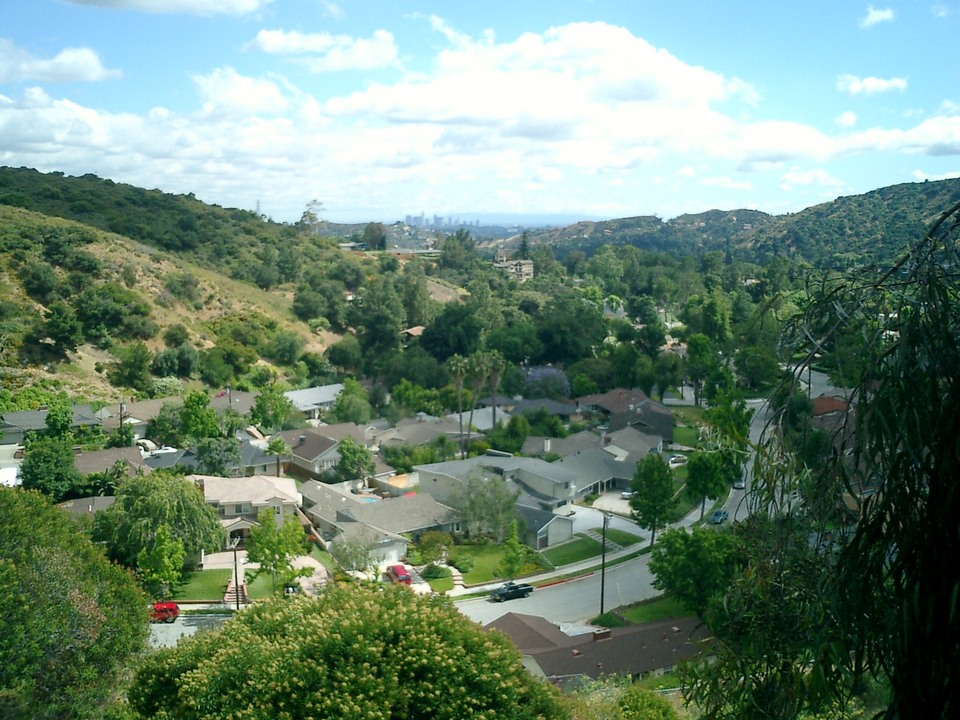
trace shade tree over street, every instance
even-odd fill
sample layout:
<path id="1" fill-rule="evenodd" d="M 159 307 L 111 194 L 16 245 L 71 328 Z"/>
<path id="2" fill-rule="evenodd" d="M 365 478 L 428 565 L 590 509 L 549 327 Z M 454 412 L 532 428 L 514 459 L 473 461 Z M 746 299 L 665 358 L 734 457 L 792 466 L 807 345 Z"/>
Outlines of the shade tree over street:
<path id="1" fill-rule="evenodd" d="M 658 453 L 650 453 L 638 463 L 630 487 L 633 494 L 629 501 L 633 517 L 640 527 L 651 530 L 651 547 L 655 540 L 657 530 L 666 523 L 670 510 L 675 504 L 672 478 L 669 466 Z"/>
<path id="2" fill-rule="evenodd" d="M 177 717 L 182 720 L 239 715 L 251 720 L 276 718 L 279 709 L 293 717 L 326 717 L 351 718 L 498 717 L 535 720 L 567 717 L 553 688 L 532 676 L 522 665 L 519 653 L 503 635 L 485 632 L 458 612 L 445 597 L 420 596 L 403 587 L 370 588 L 347 584 L 328 589 L 315 599 L 296 596 L 258 603 L 218 630 L 204 633 L 177 647 L 152 653 L 138 670 L 129 694 L 131 710 L 137 718 Z M 256 682 L 238 682 L 237 678 L 256 678 Z"/>

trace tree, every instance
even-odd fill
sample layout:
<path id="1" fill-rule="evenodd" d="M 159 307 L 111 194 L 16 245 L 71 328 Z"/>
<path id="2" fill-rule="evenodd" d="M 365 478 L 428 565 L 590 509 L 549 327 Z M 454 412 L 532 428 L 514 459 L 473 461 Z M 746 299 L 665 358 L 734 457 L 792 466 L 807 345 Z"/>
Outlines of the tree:
<path id="1" fill-rule="evenodd" d="M 419 536 L 417 543 L 417 549 L 419 550 L 422 561 L 426 563 L 433 563 L 441 560 L 449 548 L 453 546 L 453 537 L 448 533 L 440 531 L 428 531 Z"/>
<path id="2" fill-rule="evenodd" d="M 182 541 L 178 538 L 174 538 L 169 528 L 162 524 L 158 529 L 151 545 L 140 549 L 136 559 L 136 572 L 146 589 L 156 597 L 164 597 L 168 593 L 170 586 L 180 578 L 185 559 L 185 552 Z"/>
<path id="3" fill-rule="evenodd" d="M 673 491 L 673 483 L 669 467 L 659 454 L 648 454 L 638 464 L 630 486 L 633 493 L 630 502 L 633 517 L 641 527 L 651 530 L 651 546 L 654 542 L 657 528 L 663 524 L 674 502 Z"/>
<path id="4" fill-rule="evenodd" d="M 691 494 L 701 497 L 701 519 L 704 517 L 706 498 L 718 498 L 728 487 L 723 471 L 721 455 L 714 452 L 696 451 L 689 456 L 687 464 L 687 487 Z"/>
<path id="5" fill-rule="evenodd" d="M 196 442 L 202 439 L 220 437 L 222 434 L 216 411 L 210 407 L 210 399 L 206 393 L 201 391 L 196 391 L 188 394 L 185 398 L 179 412 L 181 435 L 188 441 Z"/>
<path id="6" fill-rule="evenodd" d="M 683 365 L 682 358 L 677 353 L 670 351 L 663 351 L 658 356 L 654 366 L 654 376 L 660 400 L 662 403 L 666 391 L 670 388 L 679 385 L 682 377 Z"/>
<path id="7" fill-rule="evenodd" d="M 331 588 L 316 598 L 292 597 L 257 603 L 220 630 L 199 635 L 190 643 L 150 655 L 139 670 L 129 694 L 131 708 L 138 718 L 176 717 L 182 720 L 238 716 L 254 720 L 275 718 L 281 710 L 293 717 L 336 717 L 444 718 L 499 717 L 520 720 L 564 718 L 555 690 L 527 673 L 516 650 L 502 634 L 485 632 L 460 614 L 445 597 L 420 596 L 403 587 L 371 588 L 349 584 Z M 237 682 L 238 677 L 257 678 L 257 683 Z"/>
<path id="8" fill-rule="evenodd" d="M 339 461 L 337 465 L 337 473 L 340 479 L 344 481 L 360 480 L 364 481 L 374 472 L 375 466 L 370 450 L 349 437 L 345 437 L 340 442 L 338 448 Z"/>
<path id="9" fill-rule="evenodd" d="M 501 352 L 494 350 L 489 350 L 487 354 L 488 385 L 493 397 L 492 410 L 492 424 L 496 427 L 497 394 L 504 371 L 506 367 L 506 361 Z"/>
<path id="10" fill-rule="evenodd" d="M 55 720 L 98 717 L 114 702 L 122 676 L 145 646 L 147 635 L 147 599 L 138 589 L 132 575 L 105 559 L 102 548 L 91 543 L 88 536 L 45 498 L 33 492 L 0 488 L 0 606 L 3 630 L 0 634 L 0 717 L 16 720 Z"/>
<path id="11" fill-rule="evenodd" d="M 485 477 L 482 472 L 476 469 L 471 471 L 458 487 L 450 502 L 451 506 L 457 513 L 466 530 L 467 535 L 475 537 L 486 534 L 491 535 L 498 544 L 502 543 L 516 517 L 516 502 L 520 493 L 519 489 L 512 492 L 502 479 Z"/>
<path id="12" fill-rule="evenodd" d="M 223 547 L 225 537 L 216 510 L 205 502 L 203 493 L 192 481 L 167 471 L 158 470 L 149 475 L 130 477 L 118 486 L 115 503 L 94 517 L 93 540 L 106 544 L 108 556 L 129 567 L 134 567 L 141 550 L 154 546 L 161 527 L 166 526 L 174 538 L 181 541 L 188 559 L 203 550 L 212 551 Z"/>
<path id="13" fill-rule="evenodd" d="M 276 476 L 280 478 L 281 472 L 281 458 L 291 454 L 291 449 L 281 436 L 275 436 L 269 440 L 265 453 L 276 457 Z"/>
<path id="14" fill-rule="evenodd" d="M 526 548 L 521 542 L 518 536 L 517 522 L 515 518 L 511 525 L 510 533 L 503 545 L 504 549 L 501 561 L 496 571 L 499 576 L 507 578 L 511 580 L 517 576 L 522 568 L 527 556 Z"/>
<path id="15" fill-rule="evenodd" d="M 283 524 L 277 525 L 277 514 L 273 508 L 263 508 L 258 514 L 258 524 L 251 529 L 249 540 L 246 545 L 248 560 L 252 563 L 258 563 L 261 571 L 270 573 L 273 591 L 276 592 L 279 579 L 283 583 L 290 582 L 302 572 L 294 569 L 292 565 L 293 558 L 303 554 L 305 538 L 303 528 L 293 515 L 283 516 Z"/>
<path id="16" fill-rule="evenodd" d="M 716 636 L 712 661 L 690 665 L 684 692 L 710 719 L 744 713 L 794 719 L 804 710 L 834 704 L 844 707 L 846 699 L 874 676 L 890 688 L 884 718 L 952 718 L 960 714 L 960 688 L 955 680 L 960 661 L 960 613 L 956 612 L 960 588 L 960 537 L 956 530 L 960 510 L 957 400 L 960 396 L 960 318 L 957 288 L 957 254 L 959 202 L 937 219 L 925 236 L 882 273 L 860 266 L 847 274 L 811 279 L 805 290 L 810 301 L 788 329 L 795 341 L 786 343 L 789 351 L 804 358 L 797 375 L 854 327 L 862 330 L 862 374 L 850 392 L 850 410 L 840 419 L 828 461 L 813 471 L 793 461 L 791 448 L 778 439 L 786 418 L 768 434 L 755 459 L 753 492 L 758 510 L 749 520 L 758 527 L 743 546 L 750 550 L 745 566 L 709 619 Z M 844 493 L 856 505 L 840 533 L 835 531 Z"/>
<path id="17" fill-rule="evenodd" d="M 116 360 L 108 371 L 108 378 L 113 385 L 120 387 L 126 387 L 145 392 L 149 390 L 151 382 L 150 367 L 152 356 L 146 345 L 142 342 L 137 342 L 118 348 L 114 351 Z"/>
<path id="18" fill-rule="evenodd" d="M 468 426 L 468 430 L 472 431 L 473 427 L 473 418 L 474 412 L 480 393 L 487 379 L 489 363 L 489 356 L 484 352 L 476 352 L 468 358 L 469 364 L 469 369 L 468 376 L 470 377 L 472 388 L 472 398 Z"/>
<path id="19" fill-rule="evenodd" d="M 463 406 L 462 402 L 464 383 L 466 377 L 470 370 L 470 365 L 467 358 L 458 354 L 453 354 L 447 361 L 447 366 L 450 373 L 453 378 L 457 396 L 457 410 L 459 422 L 460 452 L 463 457 L 465 454 L 465 449 L 463 427 Z"/>
<path id="20" fill-rule="evenodd" d="M 711 528 L 696 528 L 690 531 L 681 528 L 665 530 L 651 554 L 650 569 L 655 577 L 654 586 L 682 602 L 687 608 L 703 618 L 710 600 L 727 589 L 733 578 L 736 565 L 735 539 L 733 533 L 717 531 Z"/>
<path id="21" fill-rule="evenodd" d="M 43 435 L 31 439 L 26 448 L 20 470 L 20 478 L 25 489 L 37 490 L 47 496 L 55 503 L 76 496 L 75 491 L 82 485 L 82 477 L 74 465 L 73 443 L 71 436 L 49 436 Z"/>
<path id="22" fill-rule="evenodd" d="M 781 373 L 777 358 L 771 350 L 758 346 L 743 347 L 736 353 L 734 361 L 736 371 L 742 385 L 749 390 L 762 390 L 773 386 L 779 378 Z"/>
<path id="23" fill-rule="evenodd" d="M 687 339 L 687 371 L 694 387 L 695 402 L 698 407 L 701 403 L 702 387 L 705 380 L 717 364 L 716 353 L 710 340 L 705 334 L 694 334 Z"/>
<path id="24" fill-rule="evenodd" d="M 196 458 L 198 471 L 202 474 L 225 477 L 230 475 L 233 470 L 241 466 L 243 460 L 240 442 L 234 437 L 209 437 L 199 440 L 196 446 Z"/>
<path id="25" fill-rule="evenodd" d="M 76 350 L 77 346 L 83 342 L 82 326 L 72 308 L 61 302 L 51 303 L 48 314 L 43 323 L 42 331 L 43 335 L 52 341 L 54 351 L 59 355 L 64 356 Z"/>
<path id="26" fill-rule="evenodd" d="M 387 240 L 387 234 L 385 226 L 382 223 L 376 222 L 366 224 L 362 236 L 362 238 L 368 249 L 376 251 L 386 250 Z"/>
<path id="27" fill-rule="evenodd" d="M 148 438 L 157 442 L 162 445 L 166 445 L 179 448 L 183 443 L 183 433 L 181 429 L 181 403 L 168 401 L 163 403 L 157 415 L 148 423 L 147 434 Z"/>
<path id="28" fill-rule="evenodd" d="M 330 413 L 330 419 L 336 422 L 352 422 L 358 424 L 364 424 L 370 420 L 372 412 L 366 389 L 356 380 L 352 378 L 346 378 L 343 384 L 343 389 L 336 399 L 334 406 Z"/>
<path id="29" fill-rule="evenodd" d="M 362 360 L 362 355 L 359 342 L 354 335 L 348 333 L 344 335 L 342 339 L 330 346 L 327 350 L 325 354 L 326 359 L 334 366 L 344 372 L 352 372 L 356 370 L 360 367 Z"/>
<path id="30" fill-rule="evenodd" d="M 292 402 L 284 395 L 282 387 L 274 382 L 260 389 L 250 413 L 251 419 L 263 432 L 274 432 L 283 428 L 285 423 L 294 410 Z"/>

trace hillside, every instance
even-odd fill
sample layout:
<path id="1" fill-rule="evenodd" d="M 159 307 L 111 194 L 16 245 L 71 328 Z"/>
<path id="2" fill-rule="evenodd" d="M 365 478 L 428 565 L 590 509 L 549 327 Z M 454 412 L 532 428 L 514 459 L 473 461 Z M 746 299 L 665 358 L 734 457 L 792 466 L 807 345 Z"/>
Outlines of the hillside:
<path id="1" fill-rule="evenodd" d="M 530 239 L 551 245 L 556 256 L 561 258 L 576 249 L 590 254 L 604 244 L 629 244 L 645 250 L 676 255 L 721 251 L 741 259 L 758 262 L 769 256 L 782 255 L 820 267 L 845 267 L 867 263 L 888 263 L 922 235 L 937 216 L 960 198 L 960 178 L 935 182 L 911 183 L 882 188 L 862 195 L 844 197 L 788 215 L 774 216 L 752 210 L 714 211 L 678 217 L 665 222 L 654 215 L 597 222 L 584 222 L 534 233 Z"/>

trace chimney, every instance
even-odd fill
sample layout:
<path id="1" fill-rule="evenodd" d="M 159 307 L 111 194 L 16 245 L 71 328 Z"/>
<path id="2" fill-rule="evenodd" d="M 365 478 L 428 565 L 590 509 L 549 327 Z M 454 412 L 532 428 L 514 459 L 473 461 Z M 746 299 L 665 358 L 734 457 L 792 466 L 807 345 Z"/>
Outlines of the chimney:
<path id="1" fill-rule="evenodd" d="M 593 631 L 593 641 L 602 641 L 610 639 L 611 636 L 611 632 L 610 628 L 601 628 Z"/>
<path id="2" fill-rule="evenodd" d="M 300 435 L 298 441 L 298 445 L 301 445 L 305 443 L 306 437 L 305 435 Z"/>

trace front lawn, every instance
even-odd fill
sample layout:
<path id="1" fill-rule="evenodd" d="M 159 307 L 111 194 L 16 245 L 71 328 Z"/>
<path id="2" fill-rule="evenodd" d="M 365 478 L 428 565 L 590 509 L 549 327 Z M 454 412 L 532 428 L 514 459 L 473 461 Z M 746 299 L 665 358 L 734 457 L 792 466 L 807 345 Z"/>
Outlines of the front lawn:
<path id="1" fill-rule="evenodd" d="M 602 543 L 584 535 L 577 535 L 576 539 L 546 550 L 541 553 L 553 566 L 559 567 L 602 555 Z M 608 538 L 611 532 L 608 528 Z"/>
<path id="2" fill-rule="evenodd" d="M 633 624 L 640 624 L 675 617 L 684 617 L 692 615 L 679 601 L 672 597 L 663 595 L 656 598 L 625 607 L 618 608 L 617 613 Z"/>
<path id="3" fill-rule="evenodd" d="M 233 571 L 229 569 L 213 569 L 211 570 L 200 570 L 186 573 L 182 582 L 175 584 L 172 595 L 174 600 L 193 601 L 222 602 L 228 583 L 232 578 Z"/>
<path id="4" fill-rule="evenodd" d="M 616 544 L 622 547 L 628 547 L 641 541 L 642 539 L 639 535 L 623 530 L 608 527 L 606 531 L 607 540 Z"/>

